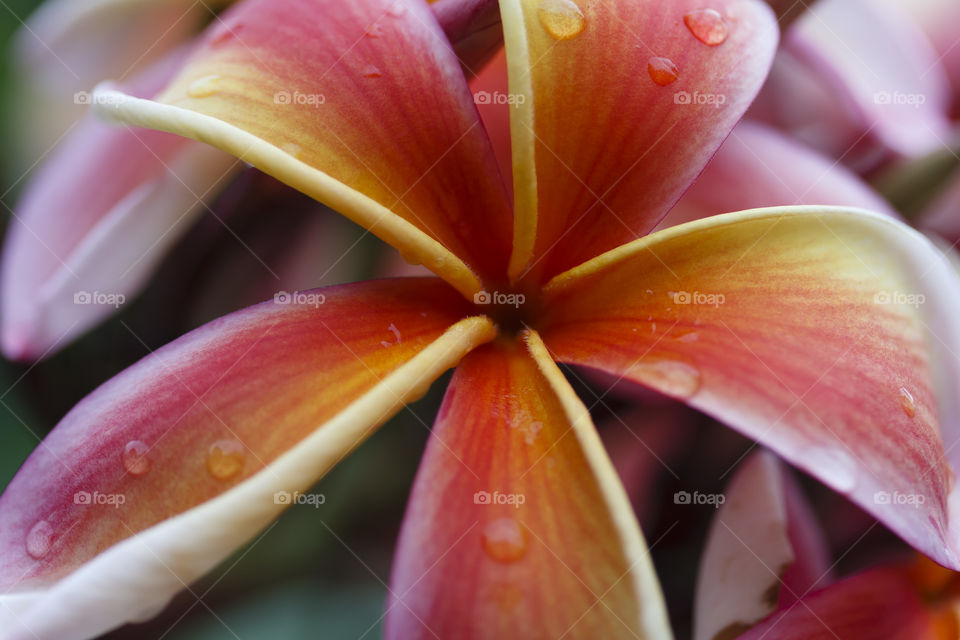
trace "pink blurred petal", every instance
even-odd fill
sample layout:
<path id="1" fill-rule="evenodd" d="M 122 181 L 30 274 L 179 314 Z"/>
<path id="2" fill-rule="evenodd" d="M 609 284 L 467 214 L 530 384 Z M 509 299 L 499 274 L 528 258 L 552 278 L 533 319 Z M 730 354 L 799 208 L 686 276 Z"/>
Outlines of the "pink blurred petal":
<path id="1" fill-rule="evenodd" d="M 211 147 L 170 134 L 138 128 L 108 126 L 89 116 L 69 134 L 29 183 L 15 211 L 5 242 L 0 277 L 0 339 L 5 356 L 24 361 L 49 355 L 115 311 L 124 302 L 138 294 L 163 256 L 242 166 L 235 159 Z M 179 51 L 132 82 L 131 91 L 148 96 L 163 83 L 182 58 Z"/>
<path id="2" fill-rule="evenodd" d="M 858 170 L 866 170 L 888 157 L 921 155 L 942 145 L 948 131 L 949 87 L 947 78 L 930 43 L 910 18 L 894 7 L 860 0 L 819 0 L 789 31 L 770 79 L 759 99 L 755 112 L 835 158 L 839 158 Z"/>
<path id="3" fill-rule="evenodd" d="M 825 541 L 799 488 L 774 454 L 759 450 L 740 466 L 724 493 L 725 501 L 714 518 L 706 545 L 698 579 L 695 610 L 695 640 L 707 640 L 720 636 L 725 629 L 748 626 L 772 613 L 780 603 L 796 601 L 829 575 L 829 558 Z"/>
<path id="4" fill-rule="evenodd" d="M 500 48 L 503 40 L 498 0 L 433 0 L 430 7 L 454 48 L 455 53 L 468 76 L 476 75 Z"/>
<path id="5" fill-rule="evenodd" d="M 660 224 L 659 229 L 717 214 L 769 206 L 828 204 L 863 208 L 897 217 L 892 207 L 857 176 L 839 163 L 800 143 L 779 131 L 761 123 L 744 120 L 737 126 L 694 184 Z"/>

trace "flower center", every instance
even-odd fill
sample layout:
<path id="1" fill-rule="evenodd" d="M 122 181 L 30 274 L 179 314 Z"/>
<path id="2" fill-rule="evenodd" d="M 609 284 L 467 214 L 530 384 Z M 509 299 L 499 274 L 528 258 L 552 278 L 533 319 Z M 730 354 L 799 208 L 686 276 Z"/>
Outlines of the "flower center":
<path id="1" fill-rule="evenodd" d="M 473 303 L 478 313 L 485 315 L 493 319 L 504 333 L 514 334 L 528 328 L 535 328 L 539 310 L 538 297 L 534 292 L 526 292 L 517 289 L 497 288 L 490 287 L 474 295 Z"/>

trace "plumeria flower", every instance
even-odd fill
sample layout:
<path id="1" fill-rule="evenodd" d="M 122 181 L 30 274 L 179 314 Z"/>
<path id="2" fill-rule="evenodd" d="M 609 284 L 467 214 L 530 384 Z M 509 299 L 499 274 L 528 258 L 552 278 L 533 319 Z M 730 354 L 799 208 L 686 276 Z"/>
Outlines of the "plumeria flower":
<path id="1" fill-rule="evenodd" d="M 69 0 L 56 0 L 44 5 L 23 29 L 19 40 L 24 74 L 47 89 L 41 104 L 59 106 L 65 111 L 27 118 L 59 136 L 58 144 L 25 189 L 5 241 L 0 285 L 0 346 L 9 359 L 30 361 L 50 356 L 133 299 L 144 289 L 159 263 L 203 214 L 214 215 L 210 204 L 235 179 L 243 165 L 236 158 L 214 148 L 167 133 L 133 127 L 113 128 L 90 116 L 68 125 L 93 100 L 89 88 L 107 77 L 123 79 L 125 90 L 140 97 L 152 97 L 179 67 L 202 20 L 219 21 L 212 11 L 225 2 L 208 5 L 178 0 L 102 0 L 79 3 Z M 496 3 L 489 0 L 442 0 L 432 6 L 466 71 L 479 70 L 502 40 Z M 52 140 L 41 143 L 35 154 L 47 153 Z"/>
<path id="2" fill-rule="evenodd" d="M 918 557 L 915 561 L 896 561 L 873 567 L 837 580 L 826 541 L 813 512 L 794 480 L 770 452 L 758 451 L 740 465 L 723 494 L 724 500 L 712 523 L 701 564 L 696 597 L 694 640 L 720 638 L 806 640 L 878 638 L 910 640 L 944 640 L 957 636 L 957 606 L 960 602 L 957 574 Z M 902 510 L 914 509 L 922 499 L 919 495 L 878 492 L 874 500 L 897 505 Z"/>
<path id="3" fill-rule="evenodd" d="M 222 17 L 167 86 L 150 100 L 104 85 L 96 93 L 97 110 L 116 121 L 190 137 L 220 147 L 339 211 L 437 274 L 288 293 L 219 319 L 156 351 L 94 392 L 70 412 L 25 464 L 0 500 L 0 579 L 6 638 L 86 637 L 147 616 L 261 530 L 376 428 L 455 366 L 414 484 L 396 551 L 385 622 L 386 637 L 670 637 L 666 613 L 640 529 L 589 417 L 557 362 L 594 368 L 665 393 L 728 423 L 864 506 L 910 543 L 943 564 L 959 566 L 947 450 L 956 440 L 957 306 L 951 269 L 924 237 L 890 218 L 858 209 L 825 206 L 759 209 L 711 217 L 649 234 L 732 130 L 762 83 L 776 49 L 777 27 L 768 5 L 752 0 L 617 2 L 613 0 L 502 0 L 500 7 L 510 77 L 513 207 L 457 57 L 427 4 L 416 0 L 244 0 Z M 924 508 L 908 513 L 871 500 L 877 490 L 910 491 L 927 497 Z"/>

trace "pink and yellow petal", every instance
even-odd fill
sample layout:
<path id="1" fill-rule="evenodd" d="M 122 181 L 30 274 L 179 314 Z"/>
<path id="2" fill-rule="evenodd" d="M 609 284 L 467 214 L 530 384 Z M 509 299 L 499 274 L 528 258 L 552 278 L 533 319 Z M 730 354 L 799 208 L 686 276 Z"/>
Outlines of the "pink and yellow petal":
<path id="1" fill-rule="evenodd" d="M 574 394 L 535 333 L 527 333 L 521 342 L 503 341 L 474 351 L 458 366 L 438 416 L 409 501 L 394 566 L 386 624 L 386 638 L 456 637 L 461 638 L 586 638 L 615 637 L 670 638 L 664 608 L 645 545 L 625 495 L 595 433 L 587 411 Z"/>
<path id="2" fill-rule="evenodd" d="M 762 207 L 823 204 L 858 207 L 896 217 L 896 213 L 888 203 L 858 176 L 842 165 L 765 124 L 745 120 L 736 127 L 691 187 L 657 226 L 661 229 L 717 214 Z"/>
<path id="3" fill-rule="evenodd" d="M 760 442 L 854 500 L 914 546 L 946 565 L 958 567 L 956 529 L 949 521 L 947 501 L 953 482 L 946 451 L 955 455 L 960 337 L 952 319 L 960 313 L 957 278 L 946 260 L 922 235 L 891 219 L 855 209 L 798 207 L 747 211 L 704 219 L 653 234 L 560 276 L 547 286 L 545 340 L 558 360 L 602 369 L 683 399 Z M 885 491 L 891 500 L 877 499 Z"/>
<path id="4" fill-rule="evenodd" d="M 748 0 L 717 0 L 708 9 L 694 0 L 672 0 L 660 2 L 617 2 L 613 0 L 502 0 L 501 6 L 512 96 L 524 99 L 511 113 L 515 203 L 514 245 L 510 273 L 514 279 L 542 272 L 545 279 L 650 231 L 698 174 L 749 105 L 766 75 L 778 38 L 777 24 L 765 3 Z"/>
<path id="5" fill-rule="evenodd" d="M 102 386 L 71 411 L 31 456 L 0 499 L 0 583 L 7 594 L 42 591 L 43 596 L 19 616 L 22 624 L 42 637 L 87 637 L 158 610 L 181 588 L 209 570 L 273 519 L 290 501 L 275 498 L 276 492 L 304 491 L 370 433 L 476 345 L 492 339 L 495 330 L 487 319 L 466 317 L 466 305 L 456 291 L 434 278 L 369 282 L 315 290 L 273 300 L 214 321 L 154 353 Z"/>
<path id="6" fill-rule="evenodd" d="M 155 101 L 138 100 L 101 87 L 99 111 L 112 119 L 169 131 L 204 141 L 228 151 L 334 208 L 400 249 L 410 260 L 422 263 L 469 295 L 481 288 L 477 275 L 502 280 L 509 250 L 510 217 L 505 188 L 497 176 L 495 161 L 458 61 L 428 5 L 410 0 L 366 0 L 345 4 L 331 0 L 253 0 L 234 7 L 212 29 L 178 75 Z"/>
<path id="7" fill-rule="evenodd" d="M 830 571 L 826 543 L 799 489 L 773 454 L 761 450 L 749 458 L 739 467 L 723 494 L 725 499 L 713 520 L 704 550 L 698 579 L 694 619 L 694 639 L 701 640 L 723 637 L 729 630 L 746 628 L 773 613 L 776 609 L 799 599 L 818 585 L 826 586 Z"/>

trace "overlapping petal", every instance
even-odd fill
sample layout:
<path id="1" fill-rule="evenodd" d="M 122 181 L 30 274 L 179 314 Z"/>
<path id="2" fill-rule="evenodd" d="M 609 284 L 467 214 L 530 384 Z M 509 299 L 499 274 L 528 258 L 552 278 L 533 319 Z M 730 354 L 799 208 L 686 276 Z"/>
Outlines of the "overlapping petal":
<path id="1" fill-rule="evenodd" d="M 821 204 L 858 207 L 896 217 L 895 211 L 884 199 L 847 168 L 766 125 L 746 120 L 738 125 L 691 187 L 658 225 L 660 229 L 718 214 L 762 207 Z"/>
<path id="2" fill-rule="evenodd" d="M 745 633 L 728 636 L 744 640 L 757 640 L 773 638 L 780 640 L 887 640 L 946 640 L 957 636 L 956 621 L 950 612 L 939 613 L 925 606 L 905 574 L 897 569 L 877 569 L 854 576 L 824 590 L 808 595 L 788 609 L 774 614 Z"/>
<path id="3" fill-rule="evenodd" d="M 409 0 L 367 0 L 346 4 L 332 0 L 255 0 L 235 6 L 214 29 L 157 101 L 138 100 L 108 89 L 99 90 L 101 112 L 121 121 L 171 131 L 221 147 L 350 217 L 469 294 L 481 288 L 476 273 L 495 280 L 504 276 L 509 247 L 510 214 L 505 191 L 497 175 L 495 161 L 456 55 L 426 4 Z"/>
<path id="4" fill-rule="evenodd" d="M 520 342 L 502 342 L 473 351 L 458 367 L 441 408 L 409 502 L 395 562 L 386 628 L 387 638 L 584 638 L 617 637 L 670 638 L 664 610 L 641 534 L 627 500 L 584 408 L 547 354 L 537 335 L 530 333 Z"/>
<path id="5" fill-rule="evenodd" d="M 457 292 L 436 278 L 372 282 L 319 289 L 273 300 L 217 320 L 161 349 L 104 385 L 75 407 L 28 460 L 0 499 L 0 580 L 6 598 L 41 590 L 42 596 L 18 617 L 23 633 L 8 632 L 10 637 L 86 638 L 161 608 L 174 593 L 207 571 L 272 520 L 291 500 L 292 492 L 304 491 L 400 407 L 422 394 L 428 385 L 473 347 L 494 337 L 493 325 L 484 318 L 464 318 L 469 309 Z"/>
<path id="6" fill-rule="evenodd" d="M 454 48 L 455 53 L 468 77 L 478 75 L 486 64 L 502 46 L 502 30 L 497 0 L 429 0 L 434 14 Z"/>
<path id="7" fill-rule="evenodd" d="M 697 587 L 694 623 L 694 640 L 735 637 L 734 631 L 746 629 L 778 608 L 788 605 L 805 595 L 816 586 L 825 586 L 830 573 L 826 543 L 799 489 L 772 454 L 761 450 L 743 463 L 724 492 L 725 500 L 713 520 L 701 563 Z"/>
<path id="8" fill-rule="evenodd" d="M 922 235 L 888 218 L 855 209 L 798 207 L 749 211 L 712 217 L 653 234 L 555 278 L 547 287 L 544 339 L 558 360 L 598 368 L 679 397 L 766 445 L 860 504 L 920 550 L 948 566 L 958 566 L 956 536 L 948 526 L 947 499 L 952 483 L 945 447 L 956 458 L 958 355 L 960 343 L 954 319 L 960 314 L 957 279 L 946 260 Z M 920 496 L 908 504 L 876 499 L 880 492 Z"/>
<path id="9" fill-rule="evenodd" d="M 43 3 L 27 20 L 14 41 L 16 54 L 15 65 L 21 82 L 11 107 L 24 113 L 20 124 L 27 130 L 13 132 L 22 144 L 37 154 L 28 158 L 31 163 L 49 148 L 83 113 L 89 103 L 90 92 L 97 83 L 107 78 L 124 82 L 192 37 L 225 1 L 219 0 L 202 4 L 185 0 L 52 0 Z"/>
<path id="10" fill-rule="evenodd" d="M 779 35 L 770 8 L 752 0 L 717 0 L 708 9 L 695 0 L 673 0 L 658 2 L 617 2 L 613 0 L 503 0 L 501 5 L 512 95 L 525 98 L 519 108 L 511 111 L 515 196 L 515 243 L 510 276 L 518 277 L 529 271 L 544 273 L 547 278 L 650 231 L 694 179 L 746 109 L 766 75 Z"/>
<path id="11" fill-rule="evenodd" d="M 15 211 L 5 240 L 0 285 L 3 352 L 10 358 L 26 360 L 48 355 L 97 323 L 139 292 L 157 264 L 242 166 L 235 158 L 209 146 L 166 133 L 145 129 L 107 126 L 89 115 L 68 135 L 28 185 Z M 149 97 L 165 84 L 183 59 L 184 50 L 176 51 L 129 82 L 129 92 Z"/>

